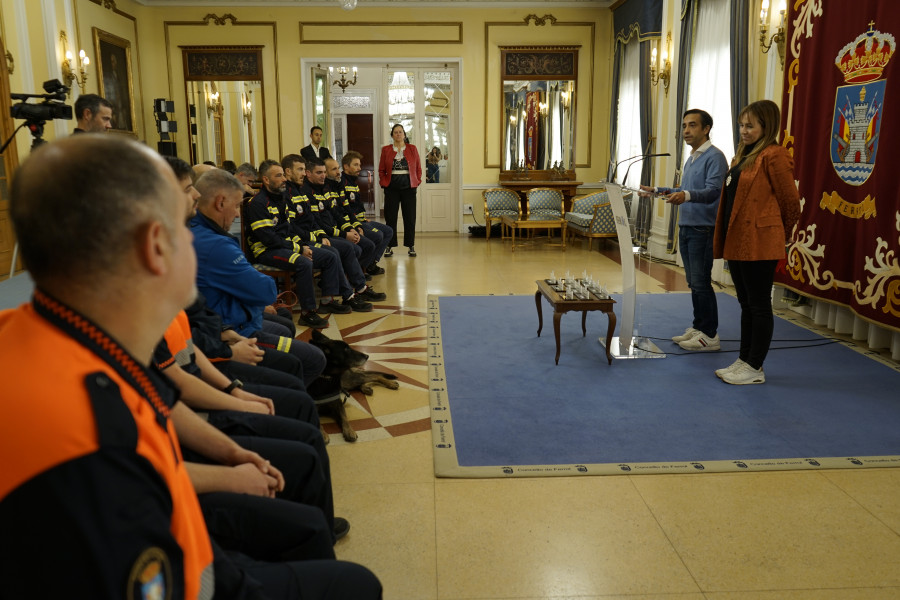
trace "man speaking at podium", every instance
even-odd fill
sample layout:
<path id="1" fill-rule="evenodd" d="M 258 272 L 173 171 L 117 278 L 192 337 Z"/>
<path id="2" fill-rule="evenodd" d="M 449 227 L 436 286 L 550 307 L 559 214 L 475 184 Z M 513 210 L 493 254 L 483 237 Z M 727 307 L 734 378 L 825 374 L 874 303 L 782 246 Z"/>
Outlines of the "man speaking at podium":
<path id="1" fill-rule="evenodd" d="M 721 150 L 712 145 L 709 136 L 713 123 L 711 115 L 703 110 L 689 109 L 683 114 L 682 135 L 684 140 L 692 149 L 683 169 L 680 188 L 652 188 L 641 185 L 642 190 L 664 194 L 668 203 L 680 206 L 678 219 L 679 229 L 678 245 L 683 261 L 687 282 L 691 290 L 693 309 L 693 323 L 685 332 L 672 338 L 683 349 L 695 351 L 716 351 L 720 349 L 720 341 L 717 333 L 718 317 L 716 297 L 712 287 L 713 241 L 716 217 L 724 178 L 728 169 L 726 158 Z"/>

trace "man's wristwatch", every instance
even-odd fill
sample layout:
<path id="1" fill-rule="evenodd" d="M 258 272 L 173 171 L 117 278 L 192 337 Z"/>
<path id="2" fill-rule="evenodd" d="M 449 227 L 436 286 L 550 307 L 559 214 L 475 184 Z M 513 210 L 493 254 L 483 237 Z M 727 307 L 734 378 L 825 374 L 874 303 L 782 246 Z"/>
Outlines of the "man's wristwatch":
<path id="1" fill-rule="evenodd" d="M 238 379 L 233 379 L 229 385 L 222 390 L 225 394 L 231 394 L 232 391 L 237 388 L 243 388 L 244 385 L 243 382 Z"/>

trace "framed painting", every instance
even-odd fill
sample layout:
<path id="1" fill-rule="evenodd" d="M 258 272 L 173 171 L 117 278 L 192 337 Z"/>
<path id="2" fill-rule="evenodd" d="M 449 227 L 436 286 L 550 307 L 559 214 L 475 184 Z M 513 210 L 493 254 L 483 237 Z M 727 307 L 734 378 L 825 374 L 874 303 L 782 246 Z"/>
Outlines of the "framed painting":
<path id="1" fill-rule="evenodd" d="M 97 67 L 99 92 L 101 96 L 111 103 L 113 107 L 112 125 L 114 130 L 135 134 L 135 126 L 131 50 L 131 43 L 127 40 L 93 27 L 92 29 Z"/>

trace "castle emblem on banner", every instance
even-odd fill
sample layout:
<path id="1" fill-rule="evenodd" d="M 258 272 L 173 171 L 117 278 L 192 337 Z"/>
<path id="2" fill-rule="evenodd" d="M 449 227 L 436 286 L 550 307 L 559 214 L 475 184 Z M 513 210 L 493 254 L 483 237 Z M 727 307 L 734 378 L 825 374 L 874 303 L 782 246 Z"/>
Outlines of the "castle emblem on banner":
<path id="1" fill-rule="evenodd" d="M 859 186 L 866 182 L 874 170 L 879 141 L 879 135 L 885 104 L 886 79 L 882 79 L 883 71 L 896 49 L 895 37 L 874 29 L 874 22 L 870 22 L 868 30 L 842 48 L 834 60 L 847 85 L 837 87 L 830 147 L 831 161 L 838 176 L 848 185 Z"/>

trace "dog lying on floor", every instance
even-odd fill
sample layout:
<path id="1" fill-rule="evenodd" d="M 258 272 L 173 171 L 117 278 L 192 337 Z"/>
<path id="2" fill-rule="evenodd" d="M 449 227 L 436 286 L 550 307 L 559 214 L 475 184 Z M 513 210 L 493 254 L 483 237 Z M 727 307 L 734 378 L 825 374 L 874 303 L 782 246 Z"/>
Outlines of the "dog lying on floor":
<path id="1" fill-rule="evenodd" d="M 326 367 L 322 374 L 310 387 L 309 391 L 315 400 L 321 416 L 330 416 L 340 425 L 344 439 L 349 442 L 354 442 L 358 437 L 347 417 L 344 405 L 345 399 L 351 391 L 358 389 L 366 395 L 373 395 L 373 385 L 380 385 L 390 389 L 399 389 L 399 382 L 394 374 L 376 371 L 368 371 L 361 368 L 369 358 L 367 354 L 355 350 L 342 340 L 333 340 L 313 328 L 310 343 L 321 349 L 326 358 Z M 323 430 L 326 444 L 328 440 L 328 434 Z"/>

